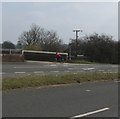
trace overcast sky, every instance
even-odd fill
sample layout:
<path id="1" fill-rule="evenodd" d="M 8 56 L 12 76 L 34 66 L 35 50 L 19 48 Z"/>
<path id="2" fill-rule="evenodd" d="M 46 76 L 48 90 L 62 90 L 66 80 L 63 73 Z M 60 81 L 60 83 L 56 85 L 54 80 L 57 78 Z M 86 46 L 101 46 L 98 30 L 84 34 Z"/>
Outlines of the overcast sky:
<path id="1" fill-rule="evenodd" d="M 99 34 L 105 34 L 113 36 L 116 41 L 118 38 L 118 3 L 116 2 L 44 2 L 46 3 L 40 2 L 3 2 L 2 5 L 2 37 L 3 41 L 10 41 L 16 44 L 21 33 L 30 29 L 30 26 L 34 23 L 46 29 L 47 30 L 52 30 L 57 32 L 58 36 L 62 39 L 64 43 L 69 43 L 69 39 L 71 38 L 75 38 L 75 33 L 72 31 L 75 29 L 80 29 L 84 31 L 78 35 L 80 36 L 78 37 L 95 33 L 95 32 Z"/>

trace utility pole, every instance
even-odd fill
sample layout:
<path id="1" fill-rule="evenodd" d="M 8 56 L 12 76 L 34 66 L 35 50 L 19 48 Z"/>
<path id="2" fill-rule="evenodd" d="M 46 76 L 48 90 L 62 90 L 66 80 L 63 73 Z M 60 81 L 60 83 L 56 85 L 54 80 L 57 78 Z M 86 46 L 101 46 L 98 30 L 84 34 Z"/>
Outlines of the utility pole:
<path id="1" fill-rule="evenodd" d="M 69 60 L 71 60 L 71 44 L 69 44 Z"/>
<path id="2" fill-rule="evenodd" d="M 77 56 L 78 52 L 77 53 L 78 49 L 78 46 L 77 48 L 78 44 L 77 42 L 78 40 L 78 32 L 82 32 L 82 30 L 77 29 L 72 31 L 76 33 L 76 50 L 75 48 L 76 52 L 76 58 L 77 60 Z"/>

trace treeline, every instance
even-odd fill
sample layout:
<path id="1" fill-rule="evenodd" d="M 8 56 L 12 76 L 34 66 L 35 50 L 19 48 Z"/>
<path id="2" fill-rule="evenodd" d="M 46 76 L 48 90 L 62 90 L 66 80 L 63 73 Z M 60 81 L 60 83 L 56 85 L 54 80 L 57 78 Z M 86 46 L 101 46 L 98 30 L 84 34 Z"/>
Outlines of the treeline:
<path id="1" fill-rule="evenodd" d="M 89 35 L 91 36 L 86 36 L 81 39 L 80 38 L 77 42 L 77 52 L 79 55 L 83 55 L 87 57 L 88 59 L 89 60 L 93 62 L 106 63 L 117 63 L 119 62 L 118 58 L 119 60 L 119 51 L 118 53 L 119 49 L 118 49 L 120 46 L 120 41 L 115 41 L 111 36 L 103 35 L 105 34 L 99 35 L 95 33 L 96 34 Z M 71 40 L 71 43 L 68 45 L 71 47 L 71 51 L 72 55 L 75 55 L 76 51 L 76 42 L 75 40 Z"/>
<path id="2" fill-rule="evenodd" d="M 71 51 L 71 55 L 75 57 L 77 51 L 77 55 L 84 55 L 86 58 L 87 56 L 87 60 L 94 62 L 107 63 L 119 63 L 119 59 L 120 53 L 118 52 L 120 47 L 120 41 L 115 41 L 112 36 L 109 36 L 104 34 L 100 35 L 96 33 L 93 34 L 88 36 L 85 36 L 77 40 L 78 41 L 71 39 L 71 40 L 69 44 L 64 44 L 55 31 L 49 31 L 44 29 L 37 25 L 33 24 L 32 24 L 29 31 L 25 31 L 19 36 L 18 41 L 16 45 L 9 41 L 7 41 L 3 42 L 2 47 L 2 48 L 9 49 L 15 49 L 15 48 L 19 49 L 36 50 L 41 51 L 45 51 L 64 52 L 68 52 L 70 55 L 70 51 Z"/>

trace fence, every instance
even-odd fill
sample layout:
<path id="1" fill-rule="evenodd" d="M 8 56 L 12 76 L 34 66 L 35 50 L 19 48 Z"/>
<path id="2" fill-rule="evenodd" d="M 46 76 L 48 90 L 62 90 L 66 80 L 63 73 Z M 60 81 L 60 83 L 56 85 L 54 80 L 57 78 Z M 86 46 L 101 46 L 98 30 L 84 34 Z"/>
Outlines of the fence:
<path id="1" fill-rule="evenodd" d="M 22 54 L 22 50 L 20 49 L 0 49 L 0 54 L 4 54 L 2 55 L 7 54 Z"/>
<path id="2" fill-rule="evenodd" d="M 0 58 L 2 62 L 23 62 L 24 60 L 24 58 L 22 54 L 22 50 L 20 49 L 0 49 Z"/>

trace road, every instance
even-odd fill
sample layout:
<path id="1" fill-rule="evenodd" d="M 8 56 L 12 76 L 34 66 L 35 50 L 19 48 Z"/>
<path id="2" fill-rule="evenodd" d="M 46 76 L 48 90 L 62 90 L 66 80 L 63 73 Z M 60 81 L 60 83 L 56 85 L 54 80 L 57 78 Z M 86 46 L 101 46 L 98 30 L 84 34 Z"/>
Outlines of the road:
<path id="1" fill-rule="evenodd" d="M 85 72 L 93 71 L 102 72 L 118 72 L 118 65 L 102 64 L 76 64 L 62 63 L 58 63 L 42 62 L 27 62 L 23 63 L 3 63 L 2 67 L 2 71 L 1 73 L 3 77 L 6 76 L 13 76 L 18 75 L 16 76 L 23 74 L 21 75 L 37 74 L 45 74 L 54 73 L 52 74 L 61 73 L 69 73 L 74 72 L 72 73 Z"/>
<path id="2" fill-rule="evenodd" d="M 85 117 L 83 116 L 90 117 L 117 117 L 118 115 L 118 82 L 114 81 L 103 81 L 99 82 L 95 82 L 79 84 L 75 84 L 58 86 L 53 86 L 40 88 L 31 88 L 18 90 L 7 91 L 3 91 L 3 99 L 2 97 L 3 103 L 3 110 L 2 108 L 3 117 L 68 117 L 72 119 L 75 119 L 75 117 Z"/>

